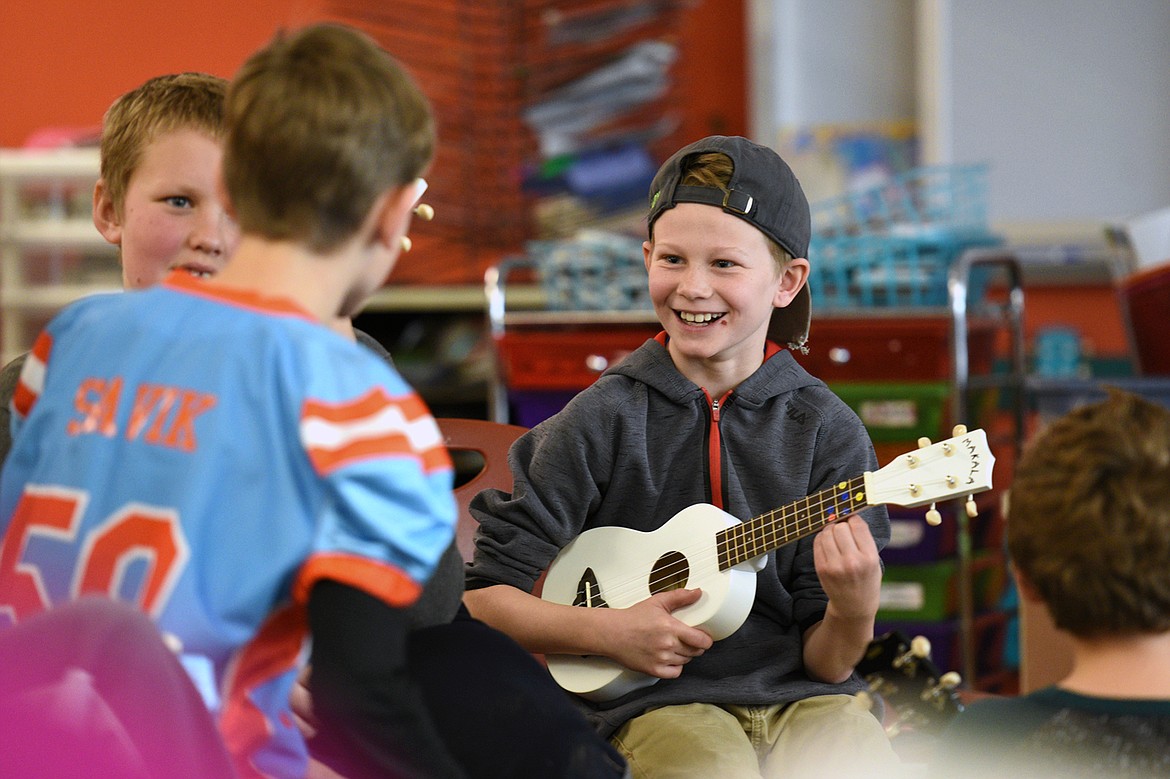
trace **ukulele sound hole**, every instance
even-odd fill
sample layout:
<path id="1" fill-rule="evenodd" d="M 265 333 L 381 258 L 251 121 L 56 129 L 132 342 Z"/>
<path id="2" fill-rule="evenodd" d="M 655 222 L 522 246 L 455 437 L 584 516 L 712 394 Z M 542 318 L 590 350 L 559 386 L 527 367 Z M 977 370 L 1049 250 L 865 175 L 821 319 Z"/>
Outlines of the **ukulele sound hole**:
<path id="1" fill-rule="evenodd" d="M 685 587 L 689 578 L 689 564 L 685 556 L 681 552 L 673 551 L 665 554 L 658 559 L 654 565 L 649 588 L 652 594 L 655 594 Z"/>

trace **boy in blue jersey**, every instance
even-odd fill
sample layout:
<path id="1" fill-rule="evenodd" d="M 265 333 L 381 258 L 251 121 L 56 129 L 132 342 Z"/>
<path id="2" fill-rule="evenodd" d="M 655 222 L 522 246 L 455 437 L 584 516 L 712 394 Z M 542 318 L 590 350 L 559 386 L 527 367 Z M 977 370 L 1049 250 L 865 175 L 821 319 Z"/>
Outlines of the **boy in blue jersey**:
<path id="1" fill-rule="evenodd" d="M 59 314 L 37 341 L 16 393 L 16 439 L 0 484 L 0 618 L 16 622 L 92 592 L 137 603 L 193 662 L 202 662 L 215 682 L 218 723 L 240 776 L 302 776 L 306 768 L 305 746 L 287 705 L 305 637 L 312 635 L 314 706 L 321 719 L 320 749 L 346 775 L 460 776 L 405 675 L 406 607 L 413 603 L 454 533 L 450 462 L 426 406 L 389 366 L 326 326 L 354 313 L 393 268 L 433 150 L 433 128 L 425 100 L 398 66 L 362 34 L 324 24 L 276 40 L 246 63 L 229 90 L 225 179 L 244 234 L 233 261 L 209 281 L 179 271 L 148 292 L 86 299 Z"/>
<path id="2" fill-rule="evenodd" d="M 176 270 L 209 277 L 222 269 L 239 239 L 239 229 L 226 210 L 217 181 L 222 155 L 225 80 L 207 74 L 183 73 L 154 77 L 115 100 L 103 120 L 101 174 L 94 193 L 94 222 L 100 233 L 119 247 L 126 289 L 151 287 Z M 470 618 L 460 604 L 463 563 L 453 543 L 409 613 L 408 661 L 411 680 L 421 691 L 445 744 L 470 775 L 525 776 L 552 773 L 567 777 L 619 776 L 622 761 L 589 727 L 533 658 L 501 634 Z M 182 711 L 183 728 L 162 734 L 158 723 L 138 716 L 141 689 L 179 686 L 168 650 L 152 652 L 140 629 L 122 628 L 129 615 L 91 604 L 78 610 L 86 619 L 59 614 L 52 620 L 27 622 L 28 630 L 0 632 L 0 693 L 39 688 L 38 675 L 19 672 L 29 665 L 12 663 L 17 643 L 55 645 L 51 660 L 42 652 L 31 662 L 42 676 L 51 667 L 75 669 L 95 662 L 90 644 L 102 646 L 100 679 L 119 679 L 95 689 L 105 705 L 113 705 L 121 721 L 150 723 L 150 743 L 172 768 L 176 759 L 200 770 L 216 756 L 197 735 L 198 712 Z M 26 354 L 6 366 L 0 374 L 0 460 L 10 445 L 8 410 Z M 108 656 L 122 653 L 135 665 L 137 685 L 125 685 Z M 390 358 L 381 345 L 363 332 L 354 331 L 358 341 L 388 362 Z M 50 627 L 69 625 L 70 641 L 45 642 Z M 294 688 L 294 711 L 310 716 L 304 687 Z M 135 636 L 134 646 L 112 646 L 107 637 L 124 633 Z M 75 756 L 62 750 L 59 736 L 55 753 L 63 766 Z M 11 723 L 0 706 L 0 733 Z M 163 695 L 172 710 L 179 708 L 172 695 Z M 125 737 L 132 740 L 141 735 L 130 728 Z M 222 776 L 222 771 L 204 770 L 202 775 Z M 19 743 L 14 727 L 6 730 Z M 147 701 L 150 712 L 158 703 Z M 21 752 L 31 759 L 36 751 Z"/>

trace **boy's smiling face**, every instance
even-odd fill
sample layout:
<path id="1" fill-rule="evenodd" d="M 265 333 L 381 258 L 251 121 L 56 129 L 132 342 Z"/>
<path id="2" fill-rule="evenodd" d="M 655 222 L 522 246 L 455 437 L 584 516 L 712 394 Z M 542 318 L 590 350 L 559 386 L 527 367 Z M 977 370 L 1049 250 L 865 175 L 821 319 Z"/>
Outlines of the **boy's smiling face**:
<path id="1" fill-rule="evenodd" d="M 693 380 L 712 371 L 734 376 L 738 383 L 760 366 L 773 307 L 787 305 L 802 285 L 807 260 L 794 261 L 785 273 L 780 273 L 766 236 L 753 225 L 714 206 L 692 203 L 682 203 L 664 212 L 653 224 L 654 241 L 644 243 L 644 255 L 649 277 L 649 292 L 658 317 L 670 338 L 668 348 L 679 370 Z"/>
<path id="2" fill-rule="evenodd" d="M 130 177 L 120 213 L 114 206 L 101 181 L 94 191 L 94 223 L 106 240 L 121 247 L 124 286 L 128 289 L 148 287 L 160 281 L 173 270 L 181 268 L 195 274 L 213 274 L 222 268 L 239 240 L 239 229 L 227 211 L 219 181 L 222 149 L 218 141 L 204 132 L 187 127 L 160 134 L 143 149 L 141 160 Z"/>

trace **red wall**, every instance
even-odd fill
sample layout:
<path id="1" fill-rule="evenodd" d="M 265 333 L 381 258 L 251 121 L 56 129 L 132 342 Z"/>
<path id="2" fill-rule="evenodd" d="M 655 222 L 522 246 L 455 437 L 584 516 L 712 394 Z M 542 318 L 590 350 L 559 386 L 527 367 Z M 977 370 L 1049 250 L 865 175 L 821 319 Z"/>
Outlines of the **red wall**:
<path id="1" fill-rule="evenodd" d="M 31 133 L 46 127 L 99 127 L 103 112 L 116 97 L 156 74 L 199 69 L 229 78 L 250 53 L 266 42 L 279 27 L 293 27 L 323 17 L 323 0 L 200 0 L 196 2 L 160 2 L 156 0 L 1 0 L 0 5 L 0 147 L 22 146 Z"/>

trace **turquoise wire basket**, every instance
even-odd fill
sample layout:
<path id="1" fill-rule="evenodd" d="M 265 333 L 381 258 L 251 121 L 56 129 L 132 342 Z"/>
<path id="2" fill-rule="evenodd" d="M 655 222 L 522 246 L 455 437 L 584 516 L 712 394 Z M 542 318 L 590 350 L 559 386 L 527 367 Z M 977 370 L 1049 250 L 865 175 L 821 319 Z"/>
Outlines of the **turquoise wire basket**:
<path id="1" fill-rule="evenodd" d="M 584 230 L 571 239 L 530 241 L 526 247 L 526 259 L 535 269 L 546 296 L 548 309 L 567 311 L 592 310 L 652 310 L 642 250 L 642 239 L 624 234 L 592 230 Z"/>
<path id="2" fill-rule="evenodd" d="M 887 182 L 819 201 L 810 205 L 813 235 L 826 238 L 879 234 L 893 234 L 910 237 L 943 233 L 985 232 L 987 227 L 987 193 L 988 165 L 974 164 L 928 166 L 916 168 L 894 176 Z"/>
<path id="3" fill-rule="evenodd" d="M 880 185 L 820 201 L 810 206 L 813 232 L 809 250 L 810 288 L 814 304 L 821 308 L 910 307 L 943 306 L 948 304 L 947 277 L 952 263 L 967 249 L 1001 244 L 1001 239 L 990 231 L 987 220 L 987 164 L 924 166 L 901 174 Z"/>

